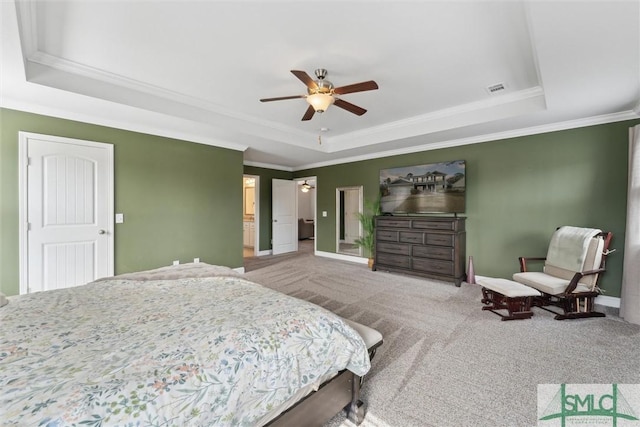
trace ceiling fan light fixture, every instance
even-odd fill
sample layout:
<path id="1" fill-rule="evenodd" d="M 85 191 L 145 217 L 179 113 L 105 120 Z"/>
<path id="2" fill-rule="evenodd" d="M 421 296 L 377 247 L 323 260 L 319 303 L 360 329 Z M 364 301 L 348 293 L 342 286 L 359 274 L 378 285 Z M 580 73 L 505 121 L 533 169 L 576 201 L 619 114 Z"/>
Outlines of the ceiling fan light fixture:
<path id="1" fill-rule="evenodd" d="M 368 111 L 363 108 L 336 97 L 334 95 L 340 96 L 351 93 L 368 91 L 378 89 L 377 83 L 372 80 L 338 87 L 334 87 L 332 83 L 326 79 L 327 72 L 326 69 L 317 69 L 315 73 L 318 80 L 313 80 L 305 71 L 299 70 L 291 70 L 291 73 L 307 86 L 307 95 L 298 95 L 260 99 L 261 102 L 267 102 L 301 98 L 305 98 L 309 105 L 306 110 L 301 120 L 306 121 L 311 120 L 315 113 L 322 113 L 333 104 L 340 108 L 356 115 L 361 116 Z"/>
<path id="2" fill-rule="evenodd" d="M 321 113 L 325 111 L 332 104 L 333 104 L 335 99 L 332 95 L 323 93 L 314 93 L 306 97 L 306 101 L 314 108 L 315 112 Z"/>

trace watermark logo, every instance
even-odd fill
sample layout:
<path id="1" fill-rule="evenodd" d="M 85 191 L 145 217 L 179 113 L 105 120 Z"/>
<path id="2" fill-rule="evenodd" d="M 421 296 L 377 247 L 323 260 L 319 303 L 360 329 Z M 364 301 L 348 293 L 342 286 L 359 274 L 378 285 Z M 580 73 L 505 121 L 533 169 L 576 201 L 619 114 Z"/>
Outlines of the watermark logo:
<path id="1" fill-rule="evenodd" d="M 617 427 L 640 427 L 640 384 L 539 384 L 538 389 L 538 427 L 578 427 L 585 426 L 592 427 L 596 426 Z"/>

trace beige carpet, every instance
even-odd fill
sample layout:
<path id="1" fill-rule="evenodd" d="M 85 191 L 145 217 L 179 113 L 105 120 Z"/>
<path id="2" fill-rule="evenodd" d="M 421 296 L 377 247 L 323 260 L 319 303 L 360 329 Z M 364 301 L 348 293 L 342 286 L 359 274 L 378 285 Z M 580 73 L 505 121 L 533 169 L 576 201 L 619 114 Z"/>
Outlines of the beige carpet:
<path id="1" fill-rule="evenodd" d="M 605 318 L 555 321 L 552 314 L 536 309 L 532 319 L 502 322 L 498 316 L 481 308 L 479 286 L 464 283 L 460 289 L 451 284 L 407 276 L 369 271 L 366 266 L 313 256 L 311 246 L 303 244 L 300 253 L 245 259 L 246 277 L 250 280 L 320 305 L 342 316 L 378 329 L 384 335 L 384 343 L 374 359 L 363 389 L 363 398 L 368 406 L 364 427 L 453 426 L 534 426 L 537 422 L 537 384 L 615 383 L 640 384 L 640 327 L 626 323 L 611 315 Z M 353 425 L 340 414 L 327 425 L 332 427 Z"/>

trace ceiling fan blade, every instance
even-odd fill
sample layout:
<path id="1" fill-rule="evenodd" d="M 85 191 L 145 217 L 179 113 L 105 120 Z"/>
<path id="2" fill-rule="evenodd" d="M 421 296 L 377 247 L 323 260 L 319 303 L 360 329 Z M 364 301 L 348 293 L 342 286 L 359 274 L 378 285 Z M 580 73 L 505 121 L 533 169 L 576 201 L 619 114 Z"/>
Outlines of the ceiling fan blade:
<path id="1" fill-rule="evenodd" d="M 315 112 L 314 108 L 310 105 L 309 106 L 301 120 L 303 121 L 307 121 L 311 119 L 315 113 Z"/>
<path id="2" fill-rule="evenodd" d="M 273 98 L 260 99 L 260 102 L 268 102 L 275 101 L 292 99 L 301 98 L 305 98 L 305 95 L 296 95 L 294 96 L 277 97 Z"/>
<path id="3" fill-rule="evenodd" d="M 359 116 L 364 115 L 367 111 L 367 110 L 348 102 L 341 99 L 335 98 L 334 105 L 338 107 L 342 108 L 350 112 Z"/>
<path id="4" fill-rule="evenodd" d="M 334 89 L 334 93 L 340 95 L 350 93 L 374 90 L 378 89 L 378 86 L 376 82 L 371 80 L 372 81 L 368 81 L 339 87 Z"/>
<path id="5" fill-rule="evenodd" d="M 318 87 L 316 83 L 305 71 L 297 70 L 291 70 L 291 74 L 292 73 L 300 80 L 310 89 L 314 90 L 318 89 Z"/>

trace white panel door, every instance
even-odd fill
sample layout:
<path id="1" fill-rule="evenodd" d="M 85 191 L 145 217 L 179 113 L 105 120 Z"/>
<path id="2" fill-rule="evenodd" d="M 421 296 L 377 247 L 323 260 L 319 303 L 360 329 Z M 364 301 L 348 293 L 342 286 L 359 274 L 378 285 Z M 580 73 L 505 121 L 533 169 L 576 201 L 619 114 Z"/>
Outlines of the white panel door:
<path id="1" fill-rule="evenodd" d="M 273 254 L 280 254 L 290 252 L 298 251 L 297 228 L 297 215 L 296 196 L 297 184 L 295 181 L 272 179 L 272 234 L 273 238 L 272 247 Z"/>
<path id="2" fill-rule="evenodd" d="M 21 133 L 21 148 L 26 158 L 26 181 L 23 185 L 23 191 L 26 240 L 23 244 L 22 258 L 21 294 L 82 285 L 101 277 L 113 276 L 113 145 L 34 134 Z"/>

